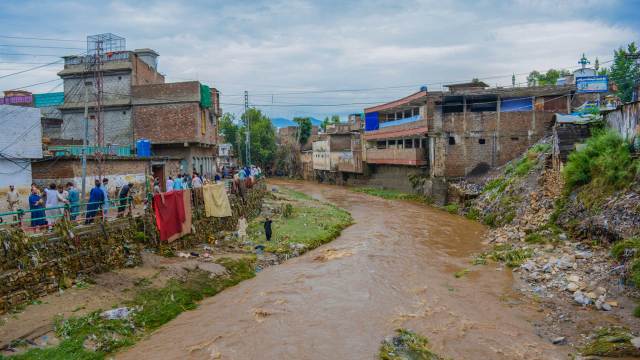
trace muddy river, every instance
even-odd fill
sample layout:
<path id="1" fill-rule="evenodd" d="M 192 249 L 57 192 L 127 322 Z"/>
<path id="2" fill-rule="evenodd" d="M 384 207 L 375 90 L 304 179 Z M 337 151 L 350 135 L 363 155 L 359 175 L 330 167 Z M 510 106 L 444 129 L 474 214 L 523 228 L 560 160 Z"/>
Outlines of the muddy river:
<path id="1" fill-rule="evenodd" d="M 353 192 L 340 187 L 298 182 L 275 182 L 304 192 L 321 200 L 330 202 L 351 212 L 355 222 L 334 241 L 286 263 L 266 269 L 255 277 L 204 301 L 197 310 L 186 312 L 129 350 L 117 355 L 119 359 L 375 359 L 381 341 L 398 327 L 410 328 L 428 337 L 435 351 L 454 359 L 567 359 L 567 348 L 556 347 L 537 335 L 532 324 L 541 315 L 514 292 L 512 274 L 493 265 L 476 267 L 465 277 L 455 278 L 453 272 L 470 267 L 470 256 L 482 249 L 481 240 L 485 228 L 477 223 L 422 205 L 399 201 L 391 201 Z"/>

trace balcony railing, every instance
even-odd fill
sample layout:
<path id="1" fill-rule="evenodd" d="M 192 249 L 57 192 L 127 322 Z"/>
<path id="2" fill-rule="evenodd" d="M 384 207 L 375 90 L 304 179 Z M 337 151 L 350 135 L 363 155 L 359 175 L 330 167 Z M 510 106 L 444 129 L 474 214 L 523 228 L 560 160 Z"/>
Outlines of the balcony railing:
<path id="1" fill-rule="evenodd" d="M 383 149 L 377 149 L 374 148 L 366 150 L 367 154 L 367 159 L 365 160 L 369 163 L 380 164 L 415 165 L 427 165 L 428 163 L 426 155 L 426 149 L 422 148 L 400 149 L 393 148 Z"/>
<path id="2" fill-rule="evenodd" d="M 393 126 L 410 123 L 415 122 L 416 122 L 422 119 L 421 115 L 416 115 L 409 117 L 391 121 L 381 122 L 380 121 L 379 128 L 383 128 Z"/>
<path id="3" fill-rule="evenodd" d="M 132 153 L 130 146 L 117 146 L 113 145 L 111 146 L 100 147 L 94 146 L 87 146 L 87 155 L 93 155 L 98 152 L 108 155 L 129 157 L 136 155 Z M 48 149 L 54 156 L 81 156 L 83 147 L 82 145 L 58 145 L 56 146 L 49 146 Z"/>

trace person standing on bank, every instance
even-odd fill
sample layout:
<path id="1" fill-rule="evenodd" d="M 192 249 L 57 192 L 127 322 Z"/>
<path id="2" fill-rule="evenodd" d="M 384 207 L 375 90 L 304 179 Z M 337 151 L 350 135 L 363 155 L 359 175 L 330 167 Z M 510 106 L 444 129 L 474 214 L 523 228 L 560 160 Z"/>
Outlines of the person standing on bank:
<path id="1" fill-rule="evenodd" d="M 269 220 L 271 219 L 267 217 L 264 223 L 264 227 L 266 239 L 268 241 L 270 241 L 272 236 L 272 220 Z"/>
<path id="2" fill-rule="evenodd" d="M 119 194 L 119 196 L 118 217 L 122 217 L 124 214 L 127 206 L 130 202 L 131 198 L 130 197 L 130 193 L 134 185 L 133 183 L 129 182 L 129 183 L 123 186 Z"/>

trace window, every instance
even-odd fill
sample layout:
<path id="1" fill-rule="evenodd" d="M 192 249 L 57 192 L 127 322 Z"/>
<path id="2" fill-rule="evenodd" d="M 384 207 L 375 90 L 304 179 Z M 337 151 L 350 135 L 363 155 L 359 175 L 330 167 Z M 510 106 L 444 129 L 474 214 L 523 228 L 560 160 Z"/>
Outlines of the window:
<path id="1" fill-rule="evenodd" d="M 396 140 L 388 140 L 388 148 L 396 148 Z"/>
<path id="2" fill-rule="evenodd" d="M 485 144 L 485 140 L 484 138 L 480 138 L 478 141 L 479 144 Z"/>
<path id="3" fill-rule="evenodd" d="M 413 148 L 413 139 L 405 139 L 404 142 L 404 148 L 407 149 Z"/>
<path id="4" fill-rule="evenodd" d="M 511 137 L 511 140 L 513 141 L 517 141 L 520 139 L 517 137 Z"/>
<path id="5" fill-rule="evenodd" d="M 418 138 L 414 139 L 413 140 L 414 144 L 413 147 L 415 148 L 419 148 L 420 146 L 420 139 L 416 139 Z"/>
<path id="6" fill-rule="evenodd" d="M 451 135 L 448 139 L 449 146 L 450 145 L 455 145 L 456 141 L 455 143 L 455 138 L 452 136 Z"/>
<path id="7" fill-rule="evenodd" d="M 424 139 L 421 139 L 422 148 L 425 149 L 429 148 L 428 147 L 428 139 L 426 138 L 422 138 Z"/>
<path id="8" fill-rule="evenodd" d="M 377 149 L 386 149 L 387 145 L 386 147 L 386 141 L 377 141 L 376 146 Z"/>
<path id="9" fill-rule="evenodd" d="M 118 80 L 122 80 L 122 76 L 118 76 Z"/>
<path id="10" fill-rule="evenodd" d="M 404 118 L 408 118 L 412 116 L 412 109 L 409 109 L 404 111 Z"/>
<path id="11" fill-rule="evenodd" d="M 126 111 L 122 111 L 122 114 L 125 115 L 126 115 Z"/>

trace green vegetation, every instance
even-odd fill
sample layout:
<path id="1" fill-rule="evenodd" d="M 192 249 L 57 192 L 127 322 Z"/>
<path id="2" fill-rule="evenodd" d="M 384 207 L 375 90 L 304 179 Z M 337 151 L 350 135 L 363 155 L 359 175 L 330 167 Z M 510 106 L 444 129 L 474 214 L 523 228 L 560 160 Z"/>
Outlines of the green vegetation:
<path id="1" fill-rule="evenodd" d="M 624 189 L 632 182 L 640 167 L 638 161 L 632 158 L 629 144 L 612 130 L 595 132 L 592 137 L 588 139 L 585 145 L 581 150 L 572 152 L 569 156 L 563 172 L 567 193 L 579 186 L 588 185 L 588 190 L 582 192 L 590 198 L 606 195 L 614 191 Z"/>
<path id="2" fill-rule="evenodd" d="M 632 258 L 640 254 L 640 237 L 636 237 L 616 242 L 611 248 L 610 252 L 612 257 L 620 261 L 626 258 Z"/>
<path id="3" fill-rule="evenodd" d="M 545 73 L 541 73 L 536 70 L 531 71 L 527 77 L 527 82 L 528 86 L 535 86 L 556 85 L 557 80 L 561 77 L 572 74 L 568 70 L 564 69 L 558 70 L 554 69 L 550 69 Z"/>
<path id="4" fill-rule="evenodd" d="M 626 50 L 622 47 L 614 51 L 614 61 L 611 67 L 607 72 L 610 78 L 610 81 L 614 81 L 618 88 L 617 94 L 623 102 L 627 102 L 631 101 L 636 79 L 640 78 L 640 67 L 636 61 L 631 57 L 629 55 L 638 53 L 638 49 L 635 43 L 633 42 L 628 44 Z"/>
<path id="5" fill-rule="evenodd" d="M 497 262 L 501 262 L 510 267 L 516 267 L 522 265 L 526 259 L 530 258 L 533 254 L 533 250 L 526 248 L 516 248 L 509 244 L 498 244 L 493 247 L 491 251 L 481 253 L 472 260 L 472 264 L 477 265 L 485 265 L 488 259 Z"/>
<path id="6" fill-rule="evenodd" d="M 292 120 L 298 124 L 297 133 L 298 144 L 302 145 L 306 144 L 310 137 L 312 129 L 312 125 L 311 121 L 309 117 L 294 117 Z"/>
<path id="7" fill-rule="evenodd" d="M 329 125 L 336 124 L 340 123 L 340 116 L 335 114 L 330 117 L 325 117 L 321 125 L 322 130 L 326 130 L 328 124 Z"/>
<path id="8" fill-rule="evenodd" d="M 395 190 L 391 189 L 382 189 L 366 187 L 361 188 L 353 188 L 353 191 L 359 192 L 371 195 L 380 197 L 385 199 L 396 200 L 405 200 L 414 201 L 422 203 L 430 204 L 432 202 L 427 197 L 415 194 L 410 194 Z"/>
<path id="9" fill-rule="evenodd" d="M 532 232 L 534 233 L 527 234 L 525 238 L 525 242 L 533 244 L 541 244 L 546 242 L 546 241 L 543 236 L 540 233 L 536 232 Z"/>
<path id="10" fill-rule="evenodd" d="M 640 318 L 640 305 L 638 305 L 634 308 L 633 315 L 636 317 Z"/>
<path id="11" fill-rule="evenodd" d="M 465 217 L 471 220 L 478 220 L 480 217 L 480 210 L 474 207 L 471 207 L 465 215 Z"/>
<path id="12" fill-rule="evenodd" d="M 471 271 L 468 269 L 463 269 L 454 273 L 454 277 L 459 278 L 460 278 L 468 274 Z"/>
<path id="13" fill-rule="evenodd" d="M 604 356 L 613 357 L 636 356 L 640 356 L 640 351 L 633 346 L 630 341 L 634 337 L 626 328 L 616 327 L 611 327 L 609 328 L 600 328 L 594 335 L 593 340 L 581 349 L 581 354 L 587 356 Z"/>
<path id="14" fill-rule="evenodd" d="M 251 159 L 253 164 L 259 165 L 263 168 L 273 164 L 277 150 L 276 143 L 276 135 L 275 130 L 271 123 L 270 119 L 259 110 L 252 108 L 242 115 L 240 123 L 235 118 L 232 114 L 224 114 L 219 123 L 220 132 L 226 142 L 232 144 L 234 151 L 238 152 L 242 164 L 244 161 L 246 144 L 244 140 L 246 131 L 246 121 L 248 118 L 250 125 L 251 149 Z"/>
<path id="15" fill-rule="evenodd" d="M 254 276 L 253 265 L 254 257 L 247 257 L 239 259 L 222 258 L 216 261 L 227 269 L 227 275 L 210 277 L 210 273 L 198 270 L 190 272 L 184 280 L 171 280 L 162 288 L 153 288 L 143 287 L 130 302 L 124 304 L 135 311 L 127 319 L 109 320 L 102 318 L 100 309 L 82 317 L 59 318 L 55 319 L 55 333 L 62 341 L 57 347 L 32 349 L 21 354 L 7 358 L 0 356 L 0 359 L 23 360 L 47 360 L 80 359 L 85 360 L 104 359 L 106 355 L 124 347 L 132 345 L 142 337 L 173 319 L 183 311 L 195 309 L 199 300 L 216 294 L 224 289 Z"/>
<path id="16" fill-rule="evenodd" d="M 458 204 L 452 204 L 454 203 L 446 205 L 445 204 L 444 208 L 446 211 L 452 214 L 457 214 L 459 209 L 459 208 Z"/>
<path id="17" fill-rule="evenodd" d="M 430 350 L 428 339 L 409 330 L 403 329 L 397 329 L 396 331 L 398 335 L 389 340 L 383 341 L 379 351 L 379 360 L 442 360 L 443 358 Z"/>
<path id="18" fill-rule="evenodd" d="M 273 236 L 271 241 L 267 242 L 264 236 L 263 223 L 261 219 L 255 219 L 249 225 L 248 234 L 254 244 L 260 244 L 264 246 L 266 251 L 278 254 L 302 253 L 326 243 L 336 238 L 342 230 L 352 223 L 351 215 L 346 211 L 329 204 L 315 200 L 305 194 L 285 188 L 280 188 L 280 192 L 275 195 L 277 200 L 284 203 L 280 206 L 286 210 L 272 217 Z M 302 244 L 303 248 L 294 248 Z"/>

